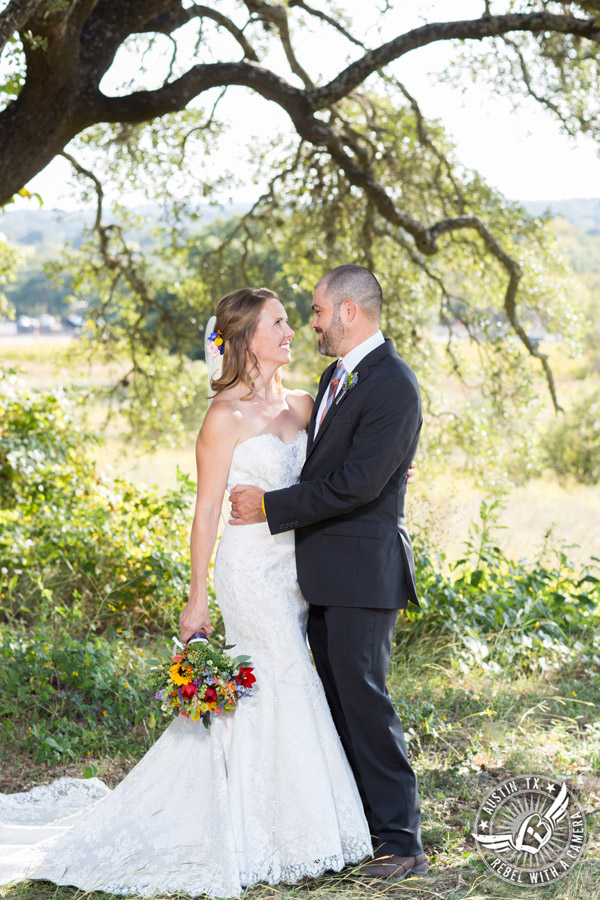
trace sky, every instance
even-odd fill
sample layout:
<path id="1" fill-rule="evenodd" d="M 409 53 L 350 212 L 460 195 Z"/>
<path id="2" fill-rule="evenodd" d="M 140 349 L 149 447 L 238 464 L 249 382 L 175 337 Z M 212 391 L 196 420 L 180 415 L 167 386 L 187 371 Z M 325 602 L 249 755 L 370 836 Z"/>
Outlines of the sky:
<path id="1" fill-rule="evenodd" d="M 412 52 L 393 65 L 393 70 L 418 100 L 425 115 L 440 121 L 456 144 L 458 157 L 465 165 L 478 171 L 508 198 L 518 200 L 551 200 L 600 196 L 600 161 L 596 144 L 590 138 L 571 139 L 562 133 L 553 118 L 533 101 L 522 101 L 518 115 L 507 98 L 493 95 L 485 85 L 465 81 L 464 93 L 438 80 L 455 51 L 449 46 L 438 44 Z M 414 0 L 394 4 L 384 36 L 369 30 L 372 5 L 361 0 L 348 0 L 343 6 L 351 8 L 357 32 L 367 44 L 373 46 L 422 23 L 424 15 L 429 21 L 477 17 L 482 13 L 482 0 Z M 244 141 L 256 134 L 289 131 L 290 125 L 285 114 L 274 105 L 240 88 L 230 92 L 221 108 L 232 126 L 219 152 L 219 166 L 239 172 L 243 167 L 244 148 L 234 135 L 244 134 Z M 65 160 L 57 159 L 28 184 L 28 188 L 41 194 L 46 208 L 74 208 L 80 203 L 71 178 L 70 166 Z M 320 35 L 307 32 L 297 41 L 297 55 L 311 73 L 319 70 L 323 81 L 338 71 L 342 46 L 329 31 L 325 41 Z M 120 83 L 135 69 L 136 61 L 121 53 L 102 86 L 107 93 L 118 92 Z M 233 199 L 239 202 L 251 202 L 260 190 L 248 180 L 247 186 L 238 189 Z M 215 53 L 230 51 L 232 60 L 240 57 L 237 45 L 226 45 L 225 40 Z M 142 202 L 142 198 L 131 195 L 129 203 Z M 507 4 L 497 1 L 498 11 Z"/>

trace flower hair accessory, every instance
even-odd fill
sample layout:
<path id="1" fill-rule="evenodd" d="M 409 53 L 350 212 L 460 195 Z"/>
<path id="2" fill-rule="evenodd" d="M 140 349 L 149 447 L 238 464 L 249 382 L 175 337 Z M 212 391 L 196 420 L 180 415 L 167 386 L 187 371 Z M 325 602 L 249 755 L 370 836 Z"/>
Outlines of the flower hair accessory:
<path id="1" fill-rule="evenodd" d="M 205 328 L 204 346 L 205 350 L 205 360 L 207 368 L 208 382 L 208 394 L 209 398 L 213 397 L 215 392 L 212 388 L 212 381 L 220 378 L 222 373 L 223 365 L 223 355 L 224 346 L 222 334 L 216 327 L 217 319 L 214 314 L 209 319 Z M 221 343 L 215 343 L 218 339 Z"/>
<path id="2" fill-rule="evenodd" d="M 223 355 L 224 349 L 224 343 L 221 330 L 211 331 L 206 340 L 209 351 L 214 355 L 218 354 Z"/>

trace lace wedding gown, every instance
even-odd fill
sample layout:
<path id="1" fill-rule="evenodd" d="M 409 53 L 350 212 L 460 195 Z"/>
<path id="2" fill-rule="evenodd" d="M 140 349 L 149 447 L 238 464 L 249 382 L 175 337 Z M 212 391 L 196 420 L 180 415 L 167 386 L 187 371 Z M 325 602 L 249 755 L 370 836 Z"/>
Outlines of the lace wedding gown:
<path id="1" fill-rule="evenodd" d="M 210 730 L 179 716 L 123 781 L 112 792 L 98 779 L 62 778 L 24 793 L 0 796 L 0 884 L 27 878 L 46 879 L 61 885 L 143 896 L 180 891 L 192 896 L 233 897 L 255 882 L 291 882 L 360 861 L 371 852 L 371 843 L 358 792 L 329 713 L 322 686 L 311 663 L 306 644 L 307 605 L 296 583 L 293 531 L 271 537 L 267 524 L 225 527 L 216 558 L 215 584 L 229 642 L 251 657 L 257 679 L 255 695 L 244 699 L 234 713 L 214 719 Z M 306 432 L 300 432 L 294 441 L 287 443 L 268 433 L 243 441 L 235 450 L 227 484 L 253 483 L 272 490 L 297 481 L 305 454 Z"/>

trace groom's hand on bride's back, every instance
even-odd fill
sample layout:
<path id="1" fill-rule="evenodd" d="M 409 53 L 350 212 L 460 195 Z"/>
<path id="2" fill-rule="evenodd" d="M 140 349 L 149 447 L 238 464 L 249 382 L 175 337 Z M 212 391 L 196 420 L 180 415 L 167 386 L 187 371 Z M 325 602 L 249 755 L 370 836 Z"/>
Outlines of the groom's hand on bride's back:
<path id="1" fill-rule="evenodd" d="M 235 485 L 231 490 L 229 496 L 229 500 L 231 504 L 231 516 L 228 522 L 233 525 L 243 525 L 260 523 L 266 521 L 266 517 L 263 510 L 263 499 L 265 491 L 253 485 L 245 485 Z"/>
<path id="2" fill-rule="evenodd" d="M 229 495 L 229 500 L 231 504 L 231 514 L 229 523 L 233 525 L 243 525 L 260 523 L 267 520 L 263 510 L 263 499 L 265 491 L 253 485 L 241 485 L 233 486 Z M 410 485 L 414 480 L 416 473 L 416 464 L 413 460 L 406 474 L 406 484 Z"/>

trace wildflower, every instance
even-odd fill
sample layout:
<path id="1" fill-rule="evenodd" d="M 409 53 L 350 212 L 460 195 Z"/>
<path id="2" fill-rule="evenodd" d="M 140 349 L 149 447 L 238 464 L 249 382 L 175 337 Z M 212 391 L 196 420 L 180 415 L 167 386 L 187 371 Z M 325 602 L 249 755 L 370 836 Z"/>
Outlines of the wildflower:
<path id="1" fill-rule="evenodd" d="M 251 687 L 256 680 L 255 676 L 252 674 L 253 670 L 252 667 L 240 667 L 238 675 L 234 679 L 237 684 L 241 684 L 245 687 Z"/>
<path id="2" fill-rule="evenodd" d="M 78 671 L 74 670 L 72 672 L 73 677 L 74 676 L 78 676 Z"/>
<path id="3" fill-rule="evenodd" d="M 189 667 L 182 672 L 180 664 L 178 662 L 169 668 L 171 680 L 178 685 L 190 684 L 192 680 L 191 671 Z"/>

